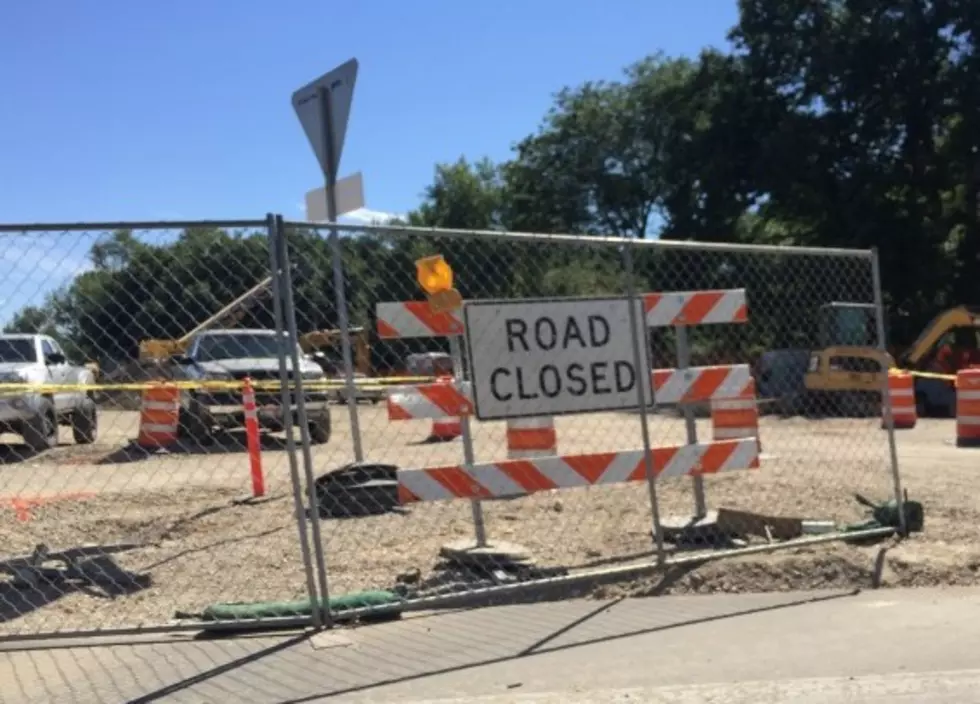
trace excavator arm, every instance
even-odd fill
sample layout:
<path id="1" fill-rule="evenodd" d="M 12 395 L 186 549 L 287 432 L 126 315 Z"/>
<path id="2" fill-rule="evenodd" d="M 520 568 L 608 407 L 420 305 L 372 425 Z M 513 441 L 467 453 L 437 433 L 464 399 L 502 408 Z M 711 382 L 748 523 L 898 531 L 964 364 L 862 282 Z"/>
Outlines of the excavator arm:
<path id="1" fill-rule="evenodd" d="M 267 277 L 176 340 L 145 340 L 140 343 L 139 354 L 141 360 L 162 360 L 185 351 L 189 342 L 194 335 L 218 325 L 230 325 L 238 320 L 259 300 L 270 292 L 272 287 L 272 277 Z"/>
<path id="2" fill-rule="evenodd" d="M 975 328 L 980 329 L 980 306 L 972 306 L 962 305 L 944 311 L 934 317 L 911 346 L 902 356 L 900 360 L 900 366 L 909 369 L 921 369 L 942 338 L 951 331 L 960 328 Z"/>

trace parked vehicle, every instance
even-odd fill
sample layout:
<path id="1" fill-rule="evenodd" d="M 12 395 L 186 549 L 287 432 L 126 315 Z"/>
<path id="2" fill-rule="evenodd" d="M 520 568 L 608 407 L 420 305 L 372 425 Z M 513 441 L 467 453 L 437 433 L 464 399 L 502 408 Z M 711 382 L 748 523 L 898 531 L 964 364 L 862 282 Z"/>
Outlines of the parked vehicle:
<path id="1" fill-rule="evenodd" d="M 190 338 L 185 353 L 171 357 L 175 379 L 208 382 L 241 381 L 247 377 L 257 384 L 256 401 L 260 426 L 270 430 L 280 430 L 287 424 L 298 424 L 297 407 L 294 403 L 284 410 L 280 388 L 263 388 L 263 382 L 276 382 L 276 387 L 280 379 L 279 344 L 274 331 L 261 329 L 211 330 L 198 333 Z M 210 436 L 215 427 L 243 427 L 244 411 L 240 390 L 202 387 L 182 394 L 180 417 L 180 429 L 183 436 L 200 440 Z M 327 391 L 324 387 L 305 390 L 304 397 L 310 439 L 316 443 L 327 443 L 332 430 Z M 310 382 L 324 381 L 326 377 L 320 365 L 299 350 L 299 372 L 304 380 Z M 289 377 L 295 379 L 295 372 L 291 370 Z"/>
<path id="2" fill-rule="evenodd" d="M 57 443 L 59 425 L 71 426 L 75 443 L 88 444 L 97 440 L 98 426 L 98 414 L 92 391 L 85 389 L 95 383 L 94 371 L 87 366 L 77 366 L 68 363 L 65 353 L 57 342 L 49 336 L 32 334 L 0 334 L 0 430 L 21 435 L 25 443 L 34 451 L 42 451 L 54 447 Z M 4 385 L 48 385 L 56 388 L 38 390 L 18 389 L 3 390 Z M 56 385 L 81 388 L 57 389 Z"/>

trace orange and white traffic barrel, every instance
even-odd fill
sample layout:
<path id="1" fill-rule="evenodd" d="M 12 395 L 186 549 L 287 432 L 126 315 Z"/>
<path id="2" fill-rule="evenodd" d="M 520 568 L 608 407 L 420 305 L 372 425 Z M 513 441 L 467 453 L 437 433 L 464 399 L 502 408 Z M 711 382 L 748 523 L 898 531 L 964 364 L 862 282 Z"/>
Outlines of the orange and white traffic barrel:
<path id="1" fill-rule="evenodd" d="M 973 367 L 958 371 L 956 378 L 956 447 L 980 447 L 980 367 Z"/>
<path id="2" fill-rule="evenodd" d="M 556 430 L 553 417 L 549 416 L 537 417 L 507 419 L 506 435 L 508 459 L 524 459 L 557 455 L 558 450 Z"/>
<path id="3" fill-rule="evenodd" d="M 891 368 L 888 372 L 888 392 L 891 403 L 894 429 L 911 429 L 915 427 L 917 422 L 917 415 L 914 382 L 914 376 L 907 372 Z M 883 411 L 882 418 L 882 428 L 886 427 Z"/>
<path id="4" fill-rule="evenodd" d="M 762 448 L 759 427 L 759 416 L 755 385 L 754 381 L 750 381 L 741 395 L 737 398 L 712 400 L 710 406 L 712 429 L 712 437 L 714 441 L 751 438 L 755 438 L 761 454 Z"/>
<path id="5" fill-rule="evenodd" d="M 462 436 L 462 423 L 459 417 L 451 416 L 433 419 L 429 439 L 431 441 L 451 441 Z M 442 384 L 452 385 L 454 382 L 453 376 L 441 376 L 437 378 L 436 382 Z"/>
<path id="6" fill-rule="evenodd" d="M 178 440 L 180 408 L 180 390 L 175 384 L 163 382 L 152 384 L 142 392 L 139 433 L 137 444 L 145 448 L 158 448 L 172 445 Z"/>

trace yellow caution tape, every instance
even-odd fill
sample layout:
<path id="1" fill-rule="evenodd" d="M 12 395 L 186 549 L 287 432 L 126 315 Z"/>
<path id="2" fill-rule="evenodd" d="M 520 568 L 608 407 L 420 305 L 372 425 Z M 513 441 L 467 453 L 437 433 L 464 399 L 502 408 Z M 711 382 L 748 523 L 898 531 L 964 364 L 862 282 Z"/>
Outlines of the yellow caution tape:
<path id="1" fill-rule="evenodd" d="M 911 376 L 916 377 L 952 381 L 956 381 L 956 375 L 929 372 L 913 371 L 908 372 Z"/>
<path id="2" fill-rule="evenodd" d="M 142 391 L 163 385 L 189 390 L 234 391 L 243 389 L 244 385 L 243 381 L 189 380 L 155 380 L 146 382 L 132 383 L 65 384 L 0 383 L 0 395 L 14 395 L 30 393 L 85 392 L 106 391 Z M 387 377 L 383 378 L 364 378 L 354 379 L 355 387 L 360 388 L 382 387 L 408 384 L 429 383 L 434 381 L 434 377 Z M 346 388 L 346 381 L 341 379 L 322 380 L 303 380 L 303 390 L 325 390 Z M 279 380 L 251 381 L 253 390 L 279 390 L 283 386 Z M 287 388 L 293 389 L 296 383 L 290 383 Z"/>

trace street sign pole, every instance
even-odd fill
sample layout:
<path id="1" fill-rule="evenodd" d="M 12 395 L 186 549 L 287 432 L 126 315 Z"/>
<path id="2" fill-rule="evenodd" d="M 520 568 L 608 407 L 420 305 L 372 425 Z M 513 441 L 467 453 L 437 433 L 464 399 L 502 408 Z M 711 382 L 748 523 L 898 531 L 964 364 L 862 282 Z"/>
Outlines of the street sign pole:
<path id="1" fill-rule="evenodd" d="M 336 302 L 338 310 L 338 323 L 341 333 L 342 351 L 345 374 L 345 383 L 347 403 L 355 459 L 358 463 L 365 461 L 359 422 L 356 387 L 354 373 L 342 256 L 342 250 L 339 233 L 335 228 L 331 228 L 329 237 L 331 242 L 333 276 Z M 321 137 L 325 154 L 323 174 L 324 174 L 327 219 L 328 223 L 335 224 L 337 217 L 336 184 L 337 180 L 337 159 L 334 153 L 334 140 L 331 105 L 331 93 L 324 84 L 317 87 L 317 103 L 319 107 L 320 121 L 322 132 Z"/>

